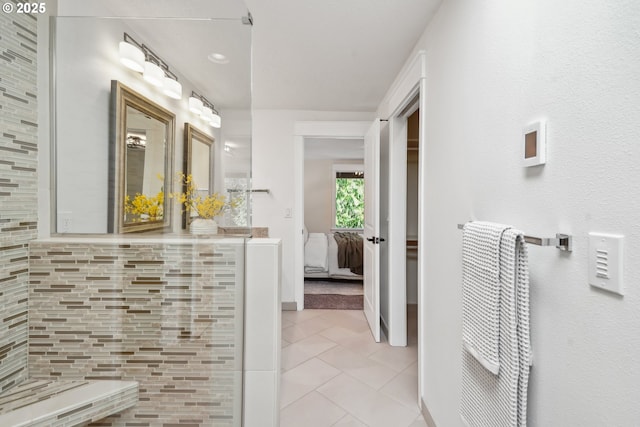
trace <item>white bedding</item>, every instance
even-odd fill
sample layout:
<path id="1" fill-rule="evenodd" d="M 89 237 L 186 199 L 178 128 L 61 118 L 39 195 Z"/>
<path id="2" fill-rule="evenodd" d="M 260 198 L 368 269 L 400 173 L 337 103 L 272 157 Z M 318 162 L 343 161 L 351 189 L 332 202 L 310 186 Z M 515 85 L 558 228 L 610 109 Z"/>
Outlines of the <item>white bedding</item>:
<path id="1" fill-rule="evenodd" d="M 309 233 L 309 238 L 305 246 L 305 260 L 304 269 L 306 277 L 314 278 L 350 278 L 361 279 L 363 276 L 352 273 L 349 268 L 338 268 L 338 246 L 332 233 Z M 320 262 L 324 258 L 324 265 Z"/>
<path id="2" fill-rule="evenodd" d="M 328 271 L 328 242 L 327 236 L 323 233 L 309 233 L 309 237 L 305 245 L 304 262 L 305 270 L 308 268 L 316 272 Z"/>

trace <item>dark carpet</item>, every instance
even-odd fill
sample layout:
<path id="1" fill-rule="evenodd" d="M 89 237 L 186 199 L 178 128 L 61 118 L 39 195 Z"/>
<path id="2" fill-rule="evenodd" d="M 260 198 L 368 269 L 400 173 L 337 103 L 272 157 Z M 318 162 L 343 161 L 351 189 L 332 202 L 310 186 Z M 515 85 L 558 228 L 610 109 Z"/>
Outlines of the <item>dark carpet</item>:
<path id="1" fill-rule="evenodd" d="M 304 299 L 304 309 L 332 309 L 355 310 L 363 310 L 363 295 L 348 295 L 326 294 L 305 294 Z"/>
<path id="2" fill-rule="evenodd" d="M 363 310 L 363 285 L 361 281 L 311 280 L 305 280 L 305 298 L 304 303 L 305 309 L 330 309 Z"/>

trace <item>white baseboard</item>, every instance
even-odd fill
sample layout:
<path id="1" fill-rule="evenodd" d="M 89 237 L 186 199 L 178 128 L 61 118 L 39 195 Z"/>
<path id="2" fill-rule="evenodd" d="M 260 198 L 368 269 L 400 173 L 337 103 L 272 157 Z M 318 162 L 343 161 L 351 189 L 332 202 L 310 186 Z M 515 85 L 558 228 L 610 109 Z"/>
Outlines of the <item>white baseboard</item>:
<path id="1" fill-rule="evenodd" d="M 388 342 L 389 333 L 388 326 L 385 320 L 381 315 L 380 317 L 380 326 L 382 334 L 386 337 L 386 338 Z"/>
<path id="2" fill-rule="evenodd" d="M 435 422 L 428 409 L 423 399 L 421 397 L 420 402 L 420 406 L 421 412 L 426 423 L 428 427 L 437 427 Z"/>
<path id="3" fill-rule="evenodd" d="M 297 311 L 297 304 L 294 300 L 293 302 L 282 302 L 282 311 Z"/>

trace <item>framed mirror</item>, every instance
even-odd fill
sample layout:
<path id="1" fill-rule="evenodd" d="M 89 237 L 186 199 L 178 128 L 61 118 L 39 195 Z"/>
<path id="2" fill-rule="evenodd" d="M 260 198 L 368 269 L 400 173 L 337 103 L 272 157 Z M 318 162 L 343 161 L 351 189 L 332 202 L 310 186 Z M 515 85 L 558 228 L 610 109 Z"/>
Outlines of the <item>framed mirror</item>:
<path id="1" fill-rule="evenodd" d="M 109 206 L 108 229 L 109 233 L 123 233 L 156 230 L 171 227 L 171 199 L 165 196 L 172 192 L 173 172 L 172 166 L 173 158 L 175 126 L 175 115 L 162 107 L 117 81 L 112 81 L 111 90 L 109 173 Z"/>
<path id="2" fill-rule="evenodd" d="M 183 170 L 186 175 L 192 175 L 194 181 L 197 185 L 197 191 L 202 195 L 212 194 L 213 190 L 213 177 L 212 158 L 214 138 L 201 131 L 189 123 L 185 123 L 184 132 L 184 143 Z M 182 216 L 182 228 L 187 230 L 189 222 L 188 213 L 184 212 Z"/>

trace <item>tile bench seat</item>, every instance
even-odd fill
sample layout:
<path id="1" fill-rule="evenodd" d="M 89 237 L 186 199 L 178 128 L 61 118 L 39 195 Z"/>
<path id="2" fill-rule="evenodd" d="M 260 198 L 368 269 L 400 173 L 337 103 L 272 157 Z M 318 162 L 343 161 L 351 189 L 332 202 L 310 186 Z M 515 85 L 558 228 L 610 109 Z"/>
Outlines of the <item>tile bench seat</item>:
<path id="1" fill-rule="evenodd" d="M 30 379 L 0 394 L 0 426 L 20 427 L 25 426 L 74 426 L 98 420 L 132 407 L 138 402 L 138 383 L 134 381 L 124 381 L 102 380 L 93 381 L 79 380 L 75 381 L 63 380 L 47 380 Z"/>

